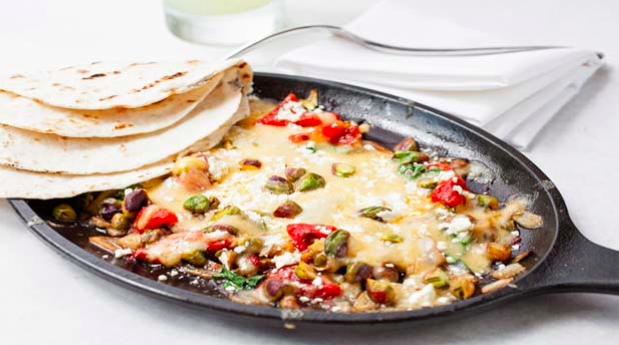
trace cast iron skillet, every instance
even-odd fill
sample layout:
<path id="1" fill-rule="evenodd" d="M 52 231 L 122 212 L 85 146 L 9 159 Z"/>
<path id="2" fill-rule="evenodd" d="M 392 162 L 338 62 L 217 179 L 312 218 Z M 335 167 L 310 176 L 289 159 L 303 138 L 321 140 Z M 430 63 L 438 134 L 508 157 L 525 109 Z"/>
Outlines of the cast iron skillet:
<path id="1" fill-rule="evenodd" d="M 450 305 L 434 308 L 399 312 L 344 314 L 315 311 L 291 312 L 269 307 L 239 304 L 222 298 L 220 293 L 208 286 L 194 286 L 181 282 L 169 281 L 164 284 L 155 279 L 162 272 L 129 265 L 123 260 L 101 259 L 102 253 L 87 244 L 87 233 L 77 228 L 51 227 L 40 219 L 48 219 L 50 206 L 58 202 L 11 200 L 11 204 L 35 234 L 58 251 L 84 267 L 116 283 L 169 300 L 182 303 L 234 318 L 249 317 L 254 322 L 307 324 L 320 325 L 344 325 L 391 324 L 409 321 L 436 320 L 490 307 L 506 301 L 530 295 L 553 292 L 589 292 L 619 294 L 619 253 L 592 243 L 579 232 L 570 219 L 562 197 L 551 181 L 530 161 L 510 146 L 484 131 L 447 114 L 417 103 L 375 91 L 328 81 L 284 75 L 257 73 L 255 77 L 255 96 L 280 100 L 292 91 L 304 96 L 312 89 L 318 90 L 320 103 L 349 119 L 366 120 L 374 126 L 367 136 L 390 147 L 404 136 L 413 136 L 423 144 L 441 150 L 443 154 L 480 161 L 490 169 L 495 177 L 492 183 L 485 185 L 471 185 L 475 192 L 485 189 L 502 200 L 516 194 L 534 197 L 531 211 L 542 216 L 544 220 L 544 228 L 532 231 L 522 230 L 522 247 L 534 251 L 534 255 L 522 261 L 528 270 L 514 281 L 516 285 Z"/>

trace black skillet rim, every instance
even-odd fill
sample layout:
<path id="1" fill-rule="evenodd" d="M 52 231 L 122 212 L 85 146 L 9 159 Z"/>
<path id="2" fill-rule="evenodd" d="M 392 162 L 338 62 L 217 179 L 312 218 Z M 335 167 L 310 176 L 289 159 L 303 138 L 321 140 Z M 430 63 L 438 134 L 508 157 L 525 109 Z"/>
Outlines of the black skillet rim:
<path id="1" fill-rule="evenodd" d="M 112 282 L 168 300 L 217 312 L 249 317 L 259 317 L 281 322 L 325 324 L 354 324 L 397 323 L 411 321 L 417 321 L 450 316 L 456 311 L 475 310 L 507 300 L 527 292 L 516 287 L 511 289 L 505 288 L 486 295 L 476 296 L 470 299 L 439 307 L 405 311 L 362 313 L 337 313 L 314 311 L 304 311 L 300 313 L 293 313 L 273 307 L 242 304 L 228 300 L 188 291 L 151 280 L 116 266 L 89 253 L 62 236 L 40 219 L 24 199 L 10 199 L 9 203 L 34 234 L 61 254 L 83 267 Z M 506 143 L 489 133 L 454 116 L 433 108 L 410 100 L 373 90 L 328 80 L 272 73 L 257 72 L 254 76 L 284 79 L 292 81 L 317 83 L 336 88 L 351 90 L 359 93 L 413 106 L 427 111 L 475 134 L 505 152 L 529 171 L 543 187 L 553 205 L 559 228 L 564 223 L 571 223 L 564 200 L 547 176 L 533 163 L 521 153 Z M 549 249 L 521 279 L 525 279 L 543 263 L 555 244 L 558 230 Z"/>

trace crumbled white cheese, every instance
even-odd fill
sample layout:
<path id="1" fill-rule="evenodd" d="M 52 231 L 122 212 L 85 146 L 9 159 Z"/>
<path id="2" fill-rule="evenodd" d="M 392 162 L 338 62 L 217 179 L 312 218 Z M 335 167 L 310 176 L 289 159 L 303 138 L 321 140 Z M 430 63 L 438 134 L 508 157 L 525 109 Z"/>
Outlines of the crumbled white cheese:
<path id="1" fill-rule="evenodd" d="M 472 228 L 473 224 L 467 216 L 461 215 L 457 215 L 452 219 L 450 223 L 440 223 L 438 228 L 445 230 L 447 234 L 452 235 L 457 234 L 468 231 Z"/>
<path id="2" fill-rule="evenodd" d="M 120 258 L 125 256 L 133 254 L 131 249 L 117 249 L 114 253 L 114 257 L 116 258 Z"/>
<path id="3" fill-rule="evenodd" d="M 213 180 L 220 181 L 228 172 L 229 166 L 222 160 L 216 158 L 210 155 L 207 159 L 209 166 L 209 174 Z"/>
<path id="4" fill-rule="evenodd" d="M 300 298 L 299 296 L 299 301 L 303 302 L 305 303 L 310 301 L 310 298 L 306 296 L 301 296 Z"/>
<path id="5" fill-rule="evenodd" d="M 158 281 L 167 281 L 168 279 L 169 278 L 165 275 L 159 275 L 158 277 Z"/>
<path id="6" fill-rule="evenodd" d="M 239 254 L 244 252 L 246 248 L 245 246 L 238 246 L 234 248 L 234 252 L 238 253 Z"/>
<path id="7" fill-rule="evenodd" d="M 300 120 L 301 116 L 306 113 L 306 109 L 302 105 L 300 102 L 288 102 L 283 104 L 276 115 L 274 120 L 283 120 L 292 122 L 296 122 Z"/>
<path id="8" fill-rule="evenodd" d="M 436 292 L 434 286 L 431 284 L 427 284 L 420 290 L 413 293 L 408 297 L 408 301 L 411 305 L 421 307 L 427 307 L 432 306 L 436 298 Z"/>
<path id="9" fill-rule="evenodd" d="M 170 276 L 173 277 L 177 276 L 179 274 L 178 270 L 174 269 L 173 268 L 170 272 Z"/>
<path id="10" fill-rule="evenodd" d="M 322 287 L 323 286 L 323 282 L 321 277 L 316 277 L 312 282 L 313 285 L 318 287 Z"/>
<path id="11" fill-rule="evenodd" d="M 286 253 L 273 257 L 272 261 L 276 264 L 276 268 L 280 268 L 286 266 L 295 264 L 299 262 L 301 257 L 300 253 L 296 253 L 284 252 Z"/>
<path id="12" fill-rule="evenodd" d="M 463 195 L 464 191 L 462 187 L 458 185 L 456 185 L 452 187 L 452 190 L 457 193 Z"/>
<path id="13" fill-rule="evenodd" d="M 445 171 L 441 171 L 438 175 L 436 179 L 439 181 L 446 181 L 453 178 L 455 176 L 455 172 L 452 170 L 449 170 Z"/>
<path id="14" fill-rule="evenodd" d="M 442 251 L 443 251 L 447 249 L 447 245 L 446 242 L 443 241 L 439 241 L 438 240 L 436 248 Z"/>
<path id="15" fill-rule="evenodd" d="M 386 210 L 385 211 L 381 211 L 377 213 L 377 216 L 384 220 L 386 222 L 388 222 L 394 220 L 399 215 L 395 212 Z"/>

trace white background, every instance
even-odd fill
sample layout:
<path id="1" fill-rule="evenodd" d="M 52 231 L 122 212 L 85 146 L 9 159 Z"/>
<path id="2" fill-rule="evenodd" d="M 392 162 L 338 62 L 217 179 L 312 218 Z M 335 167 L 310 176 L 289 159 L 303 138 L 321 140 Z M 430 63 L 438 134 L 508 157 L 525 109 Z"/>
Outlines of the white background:
<path id="1" fill-rule="evenodd" d="M 213 344 L 397 344 L 479 344 L 490 343 L 513 344 L 616 344 L 619 338 L 619 297 L 577 294 L 542 296 L 512 303 L 484 313 L 428 328 L 410 327 L 398 331 L 367 333 L 313 333 L 300 330 L 293 332 L 276 329 L 258 329 L 249 325 L 212 319 L 206 312 L 193 310 L 143 296 L 102 280 L 63 259 L 29 233 L 4 201 L 0 203 L 0 344 Z M 452 5 L 461 7 L 462 16 L 477 14 L 504 32 L 518 33 L 520 25 L 533 25 L 560 42 L 595 48 L 606 53 L 608 65 L 594 76 L 581 92 L 542 132 L 527 155 L 550 176 L 564 196 L 575 222 L 584 234 L 596 242 L 619 250 L 619 226 L 617 219 L 619 120 L 619 79 L 614 68 L 619 64 L 619 19 L 619 1 L 558 1 L 519 1 L 508 4 L 495 1 L 452 1 Z M 175 39 L 166 30 L 159 1 L 150 0 L 129 0 L 84 1 L 4 0 L 0 2 L 0 72 L 94 60 L 129 58 L 145 60 L 172 58 L 215 57 L 226 49 L 195 46 Z M 289 24 L 324 22 L 342 24 L 353 18 L 374 2 L 369 0 L 287 1 Z"/>

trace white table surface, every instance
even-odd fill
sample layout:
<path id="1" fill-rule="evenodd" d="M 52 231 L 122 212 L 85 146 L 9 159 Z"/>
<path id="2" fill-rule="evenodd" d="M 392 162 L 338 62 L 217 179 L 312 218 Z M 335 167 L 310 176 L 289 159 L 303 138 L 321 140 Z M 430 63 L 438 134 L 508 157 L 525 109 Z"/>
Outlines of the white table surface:
<path id="1" fill-rule="evenodd" d="M 0 201 L 0 264 L 2 268 L 0 283 L 0 344 L 212 344 L 405 344 L 478 344 L 491 343 L 514 344 L 616 344 L 619 338 L 619 297 L 577 294 L 542 296 L 512 303 L 479 315 L 428 328 L 414 328 L 385 333 L 312 333 L 299 329 L 294 332 L 270 329 L 258 329 L 249 325 L 220 321 L 203 312 L 189 309 L 141 295 L 107 282 L 65 260 L 29 233 L 4 201 Z M 596 242 L 619 250 L 619 225 L 616 220 L 617 207 L 613 202 L 619 190 L 617 182 L 619 163 L 619 80 L 614 69 L 619 63 L 618 19 L 619 1 L 517 1 L 509 6 L 502 2 L 451 2 L 465 15 L 480 13 L 503 33 L 517 33 L 519 25 L 538 25 L 545 36 L 562 42 L 596 48 L 606 53 L 608 66 L 594 76 L 581 92 L 542 132 L 527 155 L 550 176 L 564 196 L 575 222 L 584 234 Z M 224 53 L 226 49 L 195 46 L 173 38 L 165 28 L 159 2 L 151 0 L 108 1 L 31 0 L 9 1 L 0 2 L 0 71 L 9 71 L 37 66 L 68 64 L 81 61 L 127 58 L 146 60 L 212 56 Z M 325 22 L 342 24 L 353 18 L 374 2 L 370 0 L 328 1 L 289 1 L 288 19 L 292 24 Z M 513 21 L 524 16 L 527 20 Z"/>

